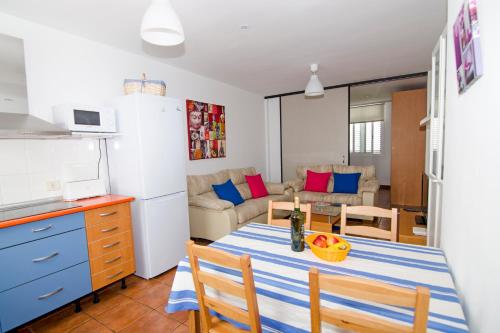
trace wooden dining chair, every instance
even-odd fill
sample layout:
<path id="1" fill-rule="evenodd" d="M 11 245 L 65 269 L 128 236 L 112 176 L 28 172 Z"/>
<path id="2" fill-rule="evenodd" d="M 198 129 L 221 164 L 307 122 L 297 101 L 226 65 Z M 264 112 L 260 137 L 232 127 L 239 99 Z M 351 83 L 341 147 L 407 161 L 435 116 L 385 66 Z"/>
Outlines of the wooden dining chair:
<path id="1" fill-rule="evenodd" d="M 422 333 L 427 331 L 427 325 L 429 308 L 430 292 L 427 287 L 416 286 L 416 290 L 399 287 L 375 281 L 354 277 L 336 275 L 320 274 L 317 268 L 311 267 L 309 274 L 311 321 L 311 333 L 320 333 L 322 320 L 338 327 L 358 332 L 402 333 Z M 400 324 L 363 313 L 349 310 L 328 308 L 320 305 L 320 290 L 324 290 L 335 294 L 387 305 L 414 308 L 414 317 L 412 326 Z"/>
<path id="2" fill-rule="evenodd" d="M 268 224 L 273 225 L 285 227 L 290 227 L 291 223 L 289 219 L 273 219 L 273 210 L 279 210 L 290 211 L 290 212 L 294 211 L 294 202 L 275 202 L 269 199 L 268 206 Z M 311 204 L 310 203 L 306 204 L 300 204 L 300 211 L 305 213 L 305 217 L 304 228 L 306 230 L 310 230 L 311 226 L 311 217 L 312 211 Z"/>
<path id="3" fill-rule="evenodd" d="M 386 209 L 370 206 L 346 206 L 344 203 L 341 208 L 341 226 L 340 231 L 341 235 L 347 234 L 389 240 L 393 242 L 397 242 L 398 234 L 398 221 L 397 223 L 398 212 L 396 208 L 390 209 Z M 377 217 L 386 218 L 391 220 L 391 231 L 381 229 L 376 227 L 366 226 L 347 226 L 347 215 L 349 214 L 367 217 Z"/>
<path id="4" fill-rule="evenodd" d="M 252 333 L 258 333 L 262 332 L 257 301 L 250 256 L 246 254 L 239 256 L 232 255 L 221 250 L 203 246 L 195 245 L 193 241 L 188 241 L 186 244 L 194 283 L 199 305 L 202 331 L 208 333 L 248 332 L 210 315 L 209 309 L 238 322 L 249 326 Z M 231 280 L 227 278 L 200 270 L 199 259 L 201 259 L 225 267 L 238 270 L 242 272 L 243 284 Z M 246 301 L 247 311 L 216 298 L 207 295 L 205 291 L 205 285 L 224 293 L 244 299 Z"/>

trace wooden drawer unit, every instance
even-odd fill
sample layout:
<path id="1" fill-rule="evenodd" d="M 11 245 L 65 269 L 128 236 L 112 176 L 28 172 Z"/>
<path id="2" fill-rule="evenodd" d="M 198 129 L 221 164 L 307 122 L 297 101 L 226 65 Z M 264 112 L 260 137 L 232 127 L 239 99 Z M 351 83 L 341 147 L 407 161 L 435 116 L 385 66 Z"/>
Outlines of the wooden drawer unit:
<path id="1" fill-rule="evenodd" d="M 131 229 L 131 223 L 130 206 L 127 202 L 123 204 L 120 204 L 96 209 L 85 212 L 85 220 L 86 224 L 88 241 L 91 242 L 112 236 Z"/>
<path id="2" fill-rule="evenodd" d="M 122 264 L 127 261 L 130 261 L 130 258 L 133 258 L 133 248 L 130 246 L 126 247 L 119 248 L 119 249 L 96 258 L 90 260 L 90 264 L 92 272 L 101 272 L 105 270 Z"/>
<path id="3" fill-rule="evenodd" d="M 126 247 L 132 246 L 132 240 L 131 231 L 127 231 L 116 235 L 96 241 L 89 243 L 89 256 L 90 260 L 97 258 L 115 251 L 121 248 Z"/>
<path id="4" fill-rule="evenodd" d="M 96 290 L 106 286 L 116 281 L 126 277 L 131 274 L 135 271 L 135 263 L 132 261 L 128 261 L 114 267 L 107 269 L 96 274 L 92 274 L 92 284 L 93 290 Z"/>
<path id="5" fill-rule="evenodd" d="M 135 271 L 135 266 L 131 219 L 130 206 L 129 202 L 100 208 L 91 210 L 85 212 L 85 220 L 88 243 L 89 254 L 92 282 L 92 286 L 94 291 L 123 278 L 131 274 Z"/>

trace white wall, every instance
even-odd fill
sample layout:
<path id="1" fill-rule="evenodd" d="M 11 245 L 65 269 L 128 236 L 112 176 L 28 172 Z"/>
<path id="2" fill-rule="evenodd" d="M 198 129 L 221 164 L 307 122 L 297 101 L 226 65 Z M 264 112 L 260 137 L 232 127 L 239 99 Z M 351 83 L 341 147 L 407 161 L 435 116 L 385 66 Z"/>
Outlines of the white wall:
<path id="1" fill-rule="evenodd" d="M 266 124 L 266 136 L 267 168 L 268 181 L 275 182 L 281 182 L 281 134 L 280 97 L 265 100 Z"/>
<path id="2" fill-rule="evenodd" d="M 287 181 L 296 178 L 296 166 L 301 165 L 330 163 L 337 164 L 347 164 L 349 150 L 348 145 L 348 87 L 339 88 L 326 90 L 324 97 L 314 98 L 307 98 L 302 94 L 298 94 L 287 96 L 281 98 L 282 136 L 283 171 L 283 179 Z"/>
<path id="3" fill-rule="evenodd" d="M 445 138 L 443 207 L 441 243 L 452 271 L 457 288 L 465 306 L 466 313 L 472 332 L 491 333 L 500 331 L 500 319 L 498 307 L 500 292 L 500 261 L 498 256 L 500 252 L 500 224 L 498 210 L 500 195 L 500 163 L 499 144 L 500 104 L 498 96 L 498 90 L 500 86 L 500 44 L 498 43 L 500 30 L 500 2 L 491 0 L 478 0 L 478 13 L 485 74 L 467 91 L 460 96 L 457 91 L 452 27 L 463 0 L 448 0 L 448 46 L 447 65 Z"/>
<path id="4" fill-rule="evenodd" d="M 71 102 L 89 104 L 101 104 L 122 93 L 122 83 L 124 78 L 138 78 L 143 71 L 151 78 L 165 80 L 167 85 L 167 96 L 183 99 L 187 98 L 226 105 L 227 157 L 222 159 L 195 161 L 187 161 L 187 173 L 193 174 L 214 172 L 223 168 L 254 166 L 265 175 L 265 129 L 263 97 L 205 77 L 161 63 L 151 58 L 130 53 L 43 26 L 8 15 L 0 13 L 0 32 L 24 39 L 28 90 L 30 113 L 46 120 L 52 120 L 51 107 L 56 104 Z M 1 150 L 2 162 L 10 156 Z M 186 137 L 179 138 L 179 144 L 186 144 Z M 50 146 L 53 142 L 47 141 L 45 145 Z"/>
<path id="5" fill-rule="evenodd" d="M 391 120 L 392 102 L 386 102 L 384 105 L 384 119 L 383 132 L 382 153 L 380 154 L 350 153 L 350 165 L 358 165 L 365 166 L 374 165 L 376 170 L 376 176 L 381 185 L 390 185 L 391 165 Z"/>

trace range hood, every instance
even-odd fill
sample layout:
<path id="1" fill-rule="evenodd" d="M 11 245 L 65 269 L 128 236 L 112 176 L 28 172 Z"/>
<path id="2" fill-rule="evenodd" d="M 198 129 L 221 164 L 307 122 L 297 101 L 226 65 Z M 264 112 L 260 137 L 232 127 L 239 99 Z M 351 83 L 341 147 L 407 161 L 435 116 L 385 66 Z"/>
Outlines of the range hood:
<path id="1" fill-rule="evenodd" d="M 71 132 L 46 121 L 28 114 L 6 113 L 0 112 L 0 139 L 50 139 L 71 136 Z"/>

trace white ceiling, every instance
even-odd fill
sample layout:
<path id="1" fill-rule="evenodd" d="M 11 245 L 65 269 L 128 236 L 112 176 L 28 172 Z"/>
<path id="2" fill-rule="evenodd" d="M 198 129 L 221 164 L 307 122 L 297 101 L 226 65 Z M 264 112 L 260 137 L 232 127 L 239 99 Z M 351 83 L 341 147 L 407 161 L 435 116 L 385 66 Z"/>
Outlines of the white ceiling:
<path id="1" fill-rule="evenodd" d="M 431 50 L 445 25 L 446 0 L 228 0 L 171 0 L 184 26 L 186 41 L 182 46 L 168 48 L 154 47 L 142 42 L 139 35 L 141 18 L 151 0 L 1 0 L 0 11 L 11 14 L 136 53 L 149 55 L 167 63 L 265 95 L 303 90 L 308 80 L 309 63 L 320 63 L 319 77 L 325 86 L 429 70 Z M 240 30 L 241 24 L 249 24 L 249 30 Z"/>
<path id="2" fill-rule="evenodd" d="M 427 88 L 427 76 L 413 78 L 376 83 L 351 87 L 350 94 L 350 105 L 356 105 L 393 100 L 392 99 L 392 93 L 399 91 L 403 91 L 423 88 Z"/>

